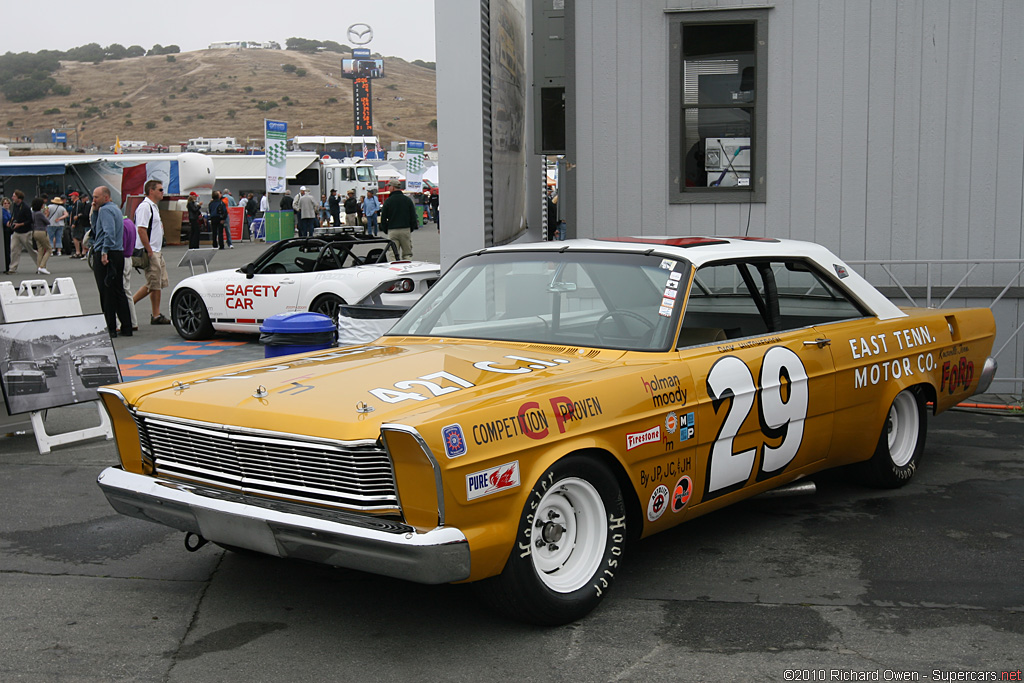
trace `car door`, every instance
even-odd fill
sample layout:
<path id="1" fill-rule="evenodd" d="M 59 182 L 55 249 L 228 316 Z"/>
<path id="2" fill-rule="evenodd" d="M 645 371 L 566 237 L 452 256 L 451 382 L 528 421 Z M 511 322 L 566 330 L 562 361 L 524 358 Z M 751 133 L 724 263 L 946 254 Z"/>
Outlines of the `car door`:
<path id="1" fill-rule="evenodd" d="M 243 283 L 237 286 L 237 300 L 232 308 L 232 302 L 228 302 L 228 308 L 233 310 L 235 318 L 241 323 L 247 320 L 260 321 L 276 314 L 296 311 L 304 279 L 311 277 L 322 244 L 321 240 L 292 240 L 259 264 L 252 278 L 246 278 Z"/>
<path id="2" fill-rule="evenodd" d="M 772 272 L 782 264 L 743 262 L 706 265 L 696 272 L 687 300 L 680 337 L 681 353 L 690 367 L 697 390 L 698 480 L 694 481 L 695 494 L 700 492 L 700 504 L 720 505 L 771 486 L 770 481 L 813 465 L 826 457 L 831 441 L 835 395 L 834 365 L 828 343 L 818 341 L 818 330 L 792 317 L 785 321 L 779 314 L 777 289 Z"/>

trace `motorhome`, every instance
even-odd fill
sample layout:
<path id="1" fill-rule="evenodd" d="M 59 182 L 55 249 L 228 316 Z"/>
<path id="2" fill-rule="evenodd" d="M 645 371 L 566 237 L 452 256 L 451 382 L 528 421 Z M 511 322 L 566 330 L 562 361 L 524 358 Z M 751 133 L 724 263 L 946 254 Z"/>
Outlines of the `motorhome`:
<path id="1" fill-rule="evenodd" d="M 189 152 L 212 153 L 244 153 L 244 146 L 240 145 L 235 137 L 205 138 L 190 138 L 185 150 Z"/>

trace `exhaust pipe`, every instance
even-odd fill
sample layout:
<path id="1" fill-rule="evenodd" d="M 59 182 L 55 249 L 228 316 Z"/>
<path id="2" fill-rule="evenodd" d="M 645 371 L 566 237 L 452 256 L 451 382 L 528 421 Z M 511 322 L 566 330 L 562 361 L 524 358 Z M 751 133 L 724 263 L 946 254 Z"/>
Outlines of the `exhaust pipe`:
<path id="1" fill-rule="evenodd" d="M 764 492 L 755 497 L 766 498 L 774 498 L 789 497 L 805 495 L 812 495 L 816 493 L 816 484 L 812 481 L 804 481 L 802 482 L 795 482 L 773 489 Z"/>
<path id="2" fill-rule="evenodd" d="M 196 552 L 209 542 L 208 540 L 201 536 L 192 532 L 189 532 L 185 534 L 184 543 L 185 547 L 188 552 Z"/>

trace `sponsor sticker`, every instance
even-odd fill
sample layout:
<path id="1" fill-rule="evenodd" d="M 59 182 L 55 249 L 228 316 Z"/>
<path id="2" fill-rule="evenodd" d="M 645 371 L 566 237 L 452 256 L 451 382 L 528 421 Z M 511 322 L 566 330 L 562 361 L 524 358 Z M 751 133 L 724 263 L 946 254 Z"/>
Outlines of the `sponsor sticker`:
<path id="1" fill-rule="evenodd" d="M 659 307 L 659 315 L 666 317 L 671 317 L 673 311 L 672 307 L 664 306 Z"/>
<path id="2" fill-rule="evenodd" d="M 669 489 L 664 485 L 659 485 L 654 490 L 649 501 L 647 509 L 647 516 L 649 521 L 653 522 L 657 520 L 662 516 L 669 505 Z"/>
<path id="3" fill-rule="evenodd" d="M 677 297 L 677 290 L 669 288 L 666 288 L 663 293 L 664 298 L 675 300 Z"/>
<path id="4" fill-rule="evenodd" d="M 680 280 L 681 278 L 681 273 L 677 271 L 674 271 L 669 274 L 669 279 L 672 280 Z"/>
<path id="5" fill-rule="evenodd" d="M 695 414 L 693 411 L 682 416 L 680 423 L 680 441 L 684 441 L 694 437 Z"/>
<path id="6" fill-rule="evenodd" d="M 656 426 L 643 432 L 629 433 L 626 436 L 627 450 L 631 450 L 645 444 L 657 442 L 661 441 L 661 426 Z"/>
<path id="7" fill-rule="evenodd" d="M 674 307 L 675 301 L 667 297 L 662 299 L 661 306 L 670 308 Z"/>
<path id="8" fill-rule="evenodd" d="M 667 280 L 665 285 L 667 289 L 678 289 L 679 281 L 670 279 Z"/>
<path id="9" fill-rule="evenodd" d="M 838 277 L 841 279 L 848 277 L 848 273 L 845 267 L 838 264 L 834 264 L 833 266 L 836 272 Z"/>
<path id="10" fill-rule="evenodd" d="M 466 475 L 467 499 L 471 500 L 520 486 L 519 461 L 513 461 L 502 465 Z"/>
<path id="11" fill-rule="evenodd" d="M 676 261 L 671 260 L 667 259 L 663 259 L 660 264 L 660 268 L 670 271 L 674 269 Z"/>
<path id="12" fill-rule="evenodd" d="M 456 423 L 442 428 L 442 436 L 447 457 L 453 458 L 467 454 L 467 443 L 462 429 L 460 424 Z"/>
<path id="13" fill-rule="evenodd" d="M 669 434 L 675 434 L 676 430 L 678 426 L 678 418 L 675 412 L 670 412 L 666 415 L 665 426 L 666 432 Z"/>
<path id="14" fill-rule="evenodd" d="M 685 507 L 691 496 L 693 489 L 692 482 L 689 476 L 683 475 L 677 482 L 672 492 L 671 507 L 673 513 L 678 513 Z"/>

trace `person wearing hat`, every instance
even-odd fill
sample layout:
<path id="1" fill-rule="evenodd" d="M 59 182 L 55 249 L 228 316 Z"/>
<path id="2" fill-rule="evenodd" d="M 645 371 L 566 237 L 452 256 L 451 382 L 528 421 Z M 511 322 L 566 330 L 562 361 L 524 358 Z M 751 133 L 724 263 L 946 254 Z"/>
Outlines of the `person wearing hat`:
<path id="1" fill-rule="evenodd" d="M 50 201 L 48 219 L 49 223 L 46 232 L 53 249 L 53 256 L 62 256 L 62 246 L 64 229 L 67 223 L 68 213 L 64 205 L 64 198 L 57 196 Z"/>
<path id="2" fill-rule="evenodd" d="M 363 213 L 367 221 L 366 228 L 366 233 L 375 237 L 378 233 L 378 215 L 381 208 L 380 202 L 376 195 L 376 189 L 370 188 L 367 195 L 362 204 Z"/>
<path id="3" fill-rule="evenodd" d="M 390 182 L 391 190 L 390 195 L 383 205 L 380 212 L 380 229 L 401 248 L 401 259 L 411 259 L 413 255 L 411 232 L 419 227 L 416 208 L 412 200 L 401 191 L 401 183 L 398 179 Z"/>
<path id="4" fill-rule="evenodd" d="M 202 204 L 198 197 L 197 193 L 193 191 L 189 193 L 189 198 L 186 206 L 188 215 L 189 229 L 189 249 L 197 249 L 200 245 L 200 241 L 202 225 Z"/>
<path id="5" fill-rule="evenodd" d="M 329 212 L 331 216 L 331 222 L 333 227 L 338 227 L 341 225 L 340 214 L 341 200 L 337 193 L 337 189 L 331 189 L 328 201 Z"/>
<path id="6" fill-rule="evenodd" d="M 301 186 L 299 199 L 295 202 L 295 210 L 298 214 L 299 220 L 299 237 L 310 237 L 312 236 L 316 226 L 319 209 L 317 202 L 307 191 L 306 186 Z"/>
<path id="7" fill-rule="evenodd" d="M 353 226 L 358 225 L 358 217 L 359 205 L 356 197 L 356 193 L 355 189 L 349 189 L 344 203 L 345 211 L 345 226 Z"/>

